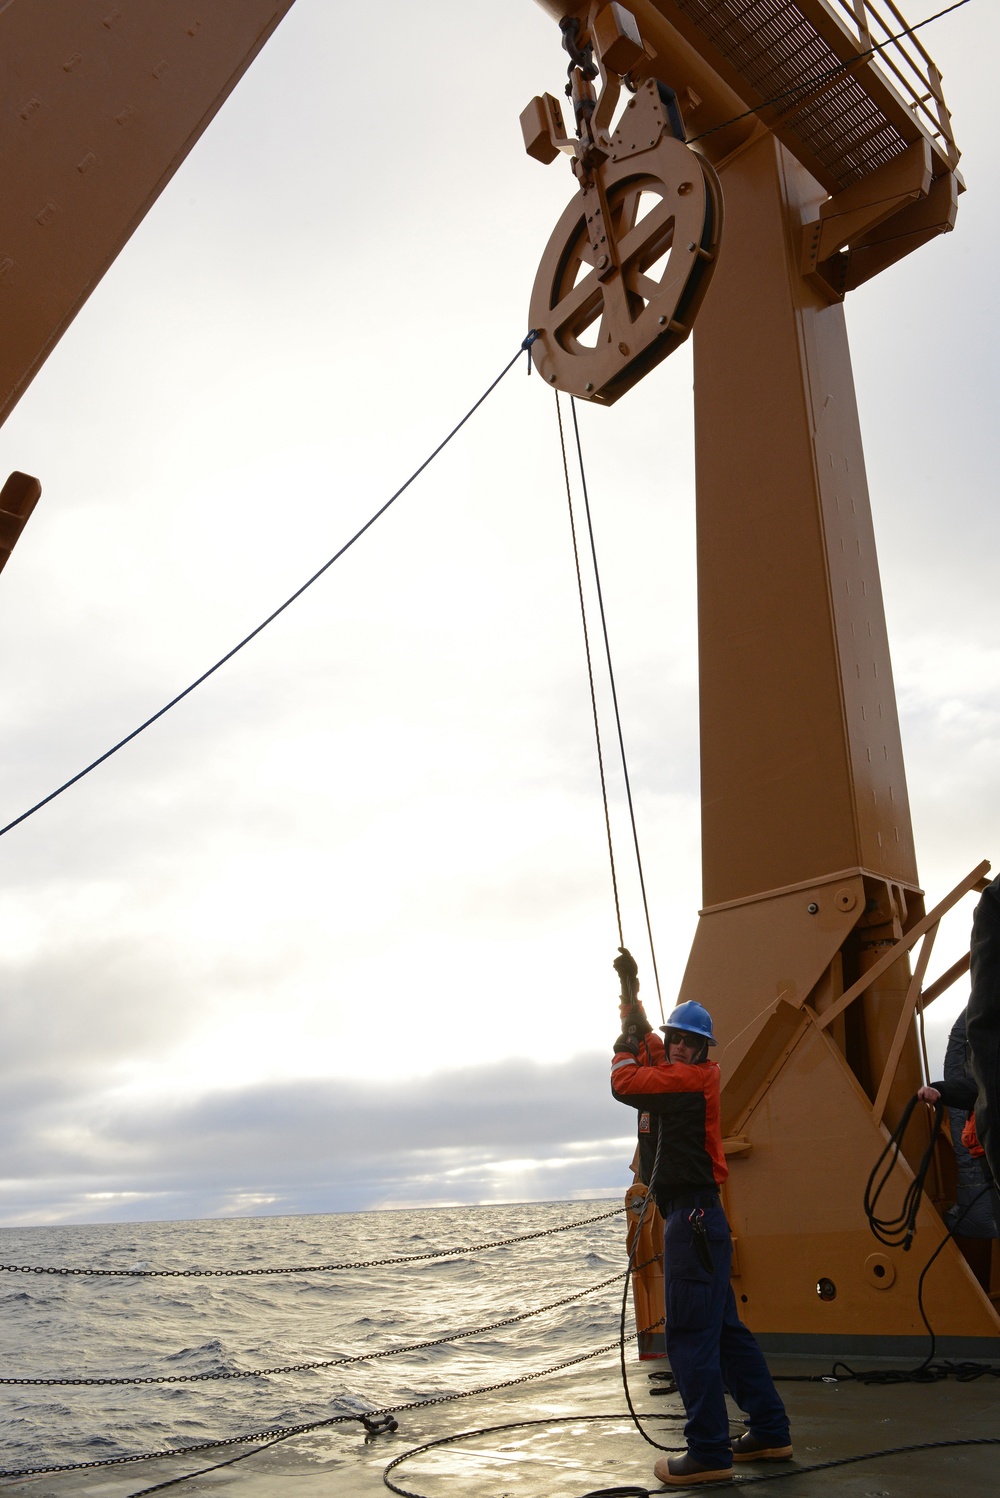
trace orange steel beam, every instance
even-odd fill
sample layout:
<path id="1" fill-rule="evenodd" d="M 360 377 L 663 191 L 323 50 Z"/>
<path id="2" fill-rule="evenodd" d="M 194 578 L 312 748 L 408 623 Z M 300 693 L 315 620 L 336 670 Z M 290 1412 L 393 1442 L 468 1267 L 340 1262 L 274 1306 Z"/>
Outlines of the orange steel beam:
<path id="1" fill-rule="evenodd" d="M 647 54 L 630 81 L 657 78 L 675 90 L 693 148 L 711 159 L 722 185 L 726 219 L 716 270 L 694 325 L 703 882 L 704 903 L 679 998 L 705 1002 L 722 1041 L 723 1109 L 731 1169 L 725 1201 L 738 1249 L 734 1286 L 743 1318 L 774 1347 L 825 1346 L 836 1353 L 913 1350 L 923 1332 L 915 1283 L 926 1254 L 877 1253 L 861 1207 L 866 1179 L 892 1127 L 922 1079 L 914 1015 L 930 945 L 912 978 L 908 950 L 982 874 L 982 867 L 927 917 L 919 885 L 874 534 L 843 308 L 844 293 L 952 223 L 960 185 L 939 79 L 915 44 L 889 66 L 856 56 L 868 32 L 880 36 L 878 13 L 864 0 L 628 0 Z M 927 1312 L 945 1348 L 997 1353 L 1000 1320 L 953 1241 L 944 1247 L 927 1286 Z M 900 92 L 909 57 L 930 80 L 936 115 Z M 602 5 L 581 0 L 540 0 L 555 17 L 570 13 L 591 29 Z M 926 1197 L 918 1221 L 919 1241 L 935 1247 L 942 1235 L 940 1216 Z M 915 1116 L 908 1158 L 924 1152 L 928 1120 Z"/>
<path id="2" fill-rule="evenodd" d="M 918 922 L 862 978 L 829 1007 L 817 1021 L 821 1029 L 825 1028 L 862 994 L 867 987 L 920 939 L 937 928 L 944 914 L 965 894 L 980 887 L 984 876 L 990 868 L 990 863 L 984 859 L 953 891 Z M 967 956 L 956 965 L 955 978 L 969 965 Z"/>
<path id="3" fill-rule="evenodd" d="M 961 977 L 970 970 L 971 960 L 971 953 L 967 952 L 931 985 L 921 994 L 921 1002 L 924 1009 L 957 981 Z"/>
<path id="4" fill-rule="evenodd" d="M 8 0 L 0 6 L 0 89 L 6 105 L 0 117 L 0 419 L 2 423 L 68 325 L 290 7 L 293 0 L 212 0 L 212 5 L 194 6 L 187 0 L 156 0 L 155 4 L 108 0 Z"/>

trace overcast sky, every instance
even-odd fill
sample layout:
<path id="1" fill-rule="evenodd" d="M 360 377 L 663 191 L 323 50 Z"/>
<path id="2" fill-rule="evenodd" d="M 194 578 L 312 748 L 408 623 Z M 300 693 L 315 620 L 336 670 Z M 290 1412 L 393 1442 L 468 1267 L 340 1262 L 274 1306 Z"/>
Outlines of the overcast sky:
<path id="1" fill-rule="evenodd" d="M 420 1203 L 617 1195 L 628 1179 L 631 1119 L 608 1096 L 605 1058 L 616 1027 L 615 927 L 552 396 L 518 367 L 455 443 L 325 579 L 233 663 L 120 756 L 0 842 L 0 1221 L 10 1224 L 365 1208 Z M 0 467 L 38 474 L 44 496 L 0 582 L 2 822 L 9 820 L 135 726 L 232 645 L 337 549 L 427 454 L 511 357 L 524 334 L 534 266 L 574 184 L 563 160 L 546 169 L 523 155 L 517 114 L 535 92 L 559 92 L 566 68 L 555 24 L 530 0 L 508 0 L 504 15 L 456 0 L 385 0 L 376 33 L 344 35 L 342 5 L 299 0 L 105 278 L 0 433 Z M 943 71 L 969 185 L 955 229 L 850 296 L 848 310 L 922 881 L 932 903 L 984 856 L 1000 861 L 1000 647 L 995 620 L 1000 533 L 994 490 L 997 164 L 991 68 L 1000 26 L 989 0 L 977 0 L 922 34 Z M 603 578 L 665 999 L 672 1004 L 700 906 L 691 362 L 684 348 L 611 411 L 582 411 Z M 611 773 L 628 939 L 649 971 L 619 780 Z M 971 901 L 941 934 L 931 977 L 965 948 Z M 936 1050 L 965 994 L 956 987 L 931 1026 Z"/>

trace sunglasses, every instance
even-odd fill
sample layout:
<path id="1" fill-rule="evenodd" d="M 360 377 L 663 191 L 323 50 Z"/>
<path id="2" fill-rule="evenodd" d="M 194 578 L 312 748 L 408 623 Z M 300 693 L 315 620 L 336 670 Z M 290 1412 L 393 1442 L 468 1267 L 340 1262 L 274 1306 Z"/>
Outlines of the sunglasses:
<path id="1" fill-rule="evenodd" d="M 688 1032 L 677 1030 L 665 1031 L 665 1043 L 668 1047 L 675 1044 L 683 1044 L 696 1051 L 703 1042 L 702 1038 Z"/>

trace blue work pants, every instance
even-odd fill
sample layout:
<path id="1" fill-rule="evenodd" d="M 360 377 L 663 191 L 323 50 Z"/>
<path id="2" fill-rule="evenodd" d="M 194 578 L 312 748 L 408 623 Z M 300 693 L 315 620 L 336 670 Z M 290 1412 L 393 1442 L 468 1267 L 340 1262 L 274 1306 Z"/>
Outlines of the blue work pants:
<path id="1" fill-rule="evenodd" d="M 751 1332 L 740 1322 L 730 1281 L 732 1245 L 728 1223 L 720 1205 L 699 1209 L 681 1208 L 666 1216 L 664 1236 L 665 1324 L 667 1358 L 687 1415 L 685 1438 L 692 1457 L 705 1466 L 722 1469 L 733 1465 L 725 1394 L 726 1390 L 748 1417 L 746 1423 L 755 1437 L 778 1447 L 789 1443 L 789 1421 L 761 1350 Z M 690 1222 L 701 1214 L 714 1267 L 708 1271 L 697 1252 Z"/>

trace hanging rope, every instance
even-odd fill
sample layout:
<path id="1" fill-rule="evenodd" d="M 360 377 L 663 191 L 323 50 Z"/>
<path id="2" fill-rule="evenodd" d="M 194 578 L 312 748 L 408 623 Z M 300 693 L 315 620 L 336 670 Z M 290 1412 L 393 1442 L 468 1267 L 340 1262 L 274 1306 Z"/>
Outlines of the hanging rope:
<path id="1" fill-rule="evenodd" d="M 126 746 L 178 704 L 248 645 L 295 602 L 337 562 L 381 517 L 424 471 L 453 439 L 525 353 L 530 360 L 531 345 L 539 335 L 533 330 L 527 334 L 516 353 L 469 409 L 405 481 L 346 542 L 295 591 L 231 649 L 162 707 L 110 748 L 58 787 L 5 825 L 0 827 L 0 838 L 57 798 Z"/>
<path id="2" fill-rule="evenodd" d="M 661 1017 L 665 1021 L 665 1015 L 660 984 L 636 823 L 635 813 L 612 660 L 592 522 L 588 488 L 576 409 L 575 397 L 571 397 L 571 407 L 580 476 L 598 601 L 622 767 L 644 913 Z"/>
<path id="3" fill-rule="evenodd" d="M 617 924 L 619 946 L 624 947 L 624 941 L 610 821 L 609 807 L 588 628 L 569 473 L 559 393 L 554 391 L 561 451 L 565 482 L 585 649 L 605 822 Z"/>

